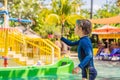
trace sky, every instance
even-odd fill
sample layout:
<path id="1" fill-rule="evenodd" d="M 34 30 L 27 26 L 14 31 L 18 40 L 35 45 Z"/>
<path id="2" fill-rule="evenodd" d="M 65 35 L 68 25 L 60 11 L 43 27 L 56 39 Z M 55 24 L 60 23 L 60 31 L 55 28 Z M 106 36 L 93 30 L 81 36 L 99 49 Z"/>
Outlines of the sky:
<path id="1" fill-rule="evenodd" d="M 93 9 L 96 10 L 102 7 L 103 5 L 104 4 L 109 2 L 113 2 L 117 0 L 93 0 Z M 82 8 L 90 9 L 91 0 L 80 0 L 86 3 L 85 4 L 85 5 L 82 6 Z M 52 0 L 45 0 L 45 2 L 48 3 Z M 0 8 L 2 6 L 0 3 Z M 43 1 L 44 1 L 44 0 L 43 0 Z"/>
<path id="2" fill-rule="evenodd" d="M 116 1 L 117 0 L 93 0 L 93 12 L 99 9 L 100 7 L 101 9 L 103 5 L 107 3 L 112 3 Z M 82 6 L 83 10 L 85 8 L 86 9 L 90 9 L 91 5 L 91 0 L 80 0 L 86 4 Z M 48 3 L 52 0 L 45 0 L 46 3 Z"/>
<path id="3" fill-rule="evenodd" d="M 93 0 L 93 9 L 94 11 L 100 9 L 98 8 L 102 8 L 104 4 L 109 3 L 107 4 L 115 2 L 117 0 Z M 91 0 L 82 0 L 80 1 L 85 2 L 85 5 L 81 6 L 83 7 L 81 8 L 90 9 L 91 5 Z"/>
<path id="4" fill-rule="evenodd" d="M 93 12 L 99 9 L 100 7 L 101 9 L 103 5 L 107 3 L 110 4 L 108 3 L 112 3 L 116 1 L 117 0 L 93 0 Z M 90 9 L 91 7 L 91 0 L 80 0 L 86 4 L 82 6 L 83 10 L 85 8 L 86 9 Z M 42 0 L 46 2 L 44 3 L 50 3 L 51 0 Z M 2 6 L 0 3 L 0 8 Z"/>

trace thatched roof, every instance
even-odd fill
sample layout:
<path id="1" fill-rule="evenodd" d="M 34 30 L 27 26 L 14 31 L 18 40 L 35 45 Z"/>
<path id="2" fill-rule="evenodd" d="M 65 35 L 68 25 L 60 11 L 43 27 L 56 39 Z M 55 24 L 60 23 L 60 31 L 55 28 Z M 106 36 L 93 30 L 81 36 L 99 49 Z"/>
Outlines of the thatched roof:
<path id="1" fill-rule="evenodd" d="M 30 28 L 26 28 L 22 26 L 17 26 L 19 27 L 15 27 L 15 28 L 24 34 L 29 37 L 35 38 L 39 38 L 42 37 Z"/>
<path id="2" fill-rule="evenodd" d="M 94 19 L 89 20 L 93 23 L 98 24 L 113 24 L 120 23 L 120 15 L 119 15 L 117 16 L 116 16 L 108 18 L 95 19 Z"/>

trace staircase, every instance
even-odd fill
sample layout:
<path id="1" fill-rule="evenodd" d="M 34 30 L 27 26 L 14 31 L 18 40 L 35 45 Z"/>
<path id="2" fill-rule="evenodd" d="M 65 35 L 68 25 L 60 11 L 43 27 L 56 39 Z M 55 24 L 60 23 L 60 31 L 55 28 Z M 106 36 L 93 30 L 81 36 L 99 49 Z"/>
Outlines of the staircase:
<path id="1" fill-rule="evenodd" d="M 35 63 L 33 59 L 30 59 L 27 57 L 22 56 L 22 54 L 17 54 L 13 51 L 9 51 L 8 53 L 8 57 L 11 59 L 12 59 L 17 63 L 23 65 L 21 66 L 26 66 L 27 65 L 28 66 L 36 64 Z"/>

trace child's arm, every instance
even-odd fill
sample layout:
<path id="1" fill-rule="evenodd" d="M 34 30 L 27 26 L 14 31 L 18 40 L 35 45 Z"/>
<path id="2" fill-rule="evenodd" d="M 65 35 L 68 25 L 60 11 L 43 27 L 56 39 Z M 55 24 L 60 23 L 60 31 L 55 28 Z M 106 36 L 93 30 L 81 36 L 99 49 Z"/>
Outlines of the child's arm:
<path id="1" fill-rule="evenodd" d="M 71 46 L 78 45 L 79 44 L 79 40 L 77 41 L 75 41 L 73 42 L 63 37 L 60 39 L 68 45 Z"/>

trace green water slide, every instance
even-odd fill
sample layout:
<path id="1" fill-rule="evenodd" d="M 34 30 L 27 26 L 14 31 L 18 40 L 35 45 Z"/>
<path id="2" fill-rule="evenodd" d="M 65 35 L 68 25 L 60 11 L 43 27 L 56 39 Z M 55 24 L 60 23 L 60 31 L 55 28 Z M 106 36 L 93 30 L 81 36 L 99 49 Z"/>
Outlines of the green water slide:
<path id="1" fill-rule="evenodd" d="M 1 67 L 0 70 L 0 79 L 17 78 L 32 77 L 36 76 L 40 76 L 53 75 L 55 75 L 68 74 L 72 73 L 72 69 L 74 68 L 74 64 L 72 60 L 68 58 L 63 58 L 54 64 L 42 66 L 32 66 L 18 67 L 6 67 L 8 68 Z"/>

